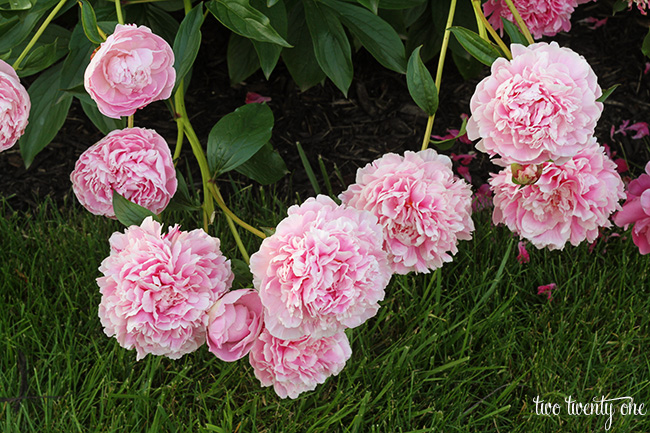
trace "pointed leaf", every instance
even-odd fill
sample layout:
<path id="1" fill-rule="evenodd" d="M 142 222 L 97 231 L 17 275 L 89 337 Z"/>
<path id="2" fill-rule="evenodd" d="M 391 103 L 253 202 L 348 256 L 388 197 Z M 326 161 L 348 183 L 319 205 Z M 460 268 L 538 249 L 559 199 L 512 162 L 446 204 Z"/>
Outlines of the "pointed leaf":
<path id="1" fill-rule="evenodd" d="M 616 88 L 620 86 L 620 84 L 616 84 L 603 91 L 603 94 L 595 101 L 599 102 L 603 102 L 613 93 Z"/>
<path id="2" fill-rule="evenodd" d="M 173 50 L 175 59 L 174 66 L 176 70 L 176 83 L 178 84 L 190 70 L 195 60 L 198 53 L 202 37 L 200 29 L 204 19 L 202 11 L 203 3 L 201 2 L 190 11 L 185 17 L 181 23 L 173 45 Z"/>
<path id="3" fill-rule="evenodd" d="M 237 109 L 232 113 L 228 114 L 218 121 L 212 129 L 208 137 L 207 154 L 208 165 L 212 174 L 217 176 L 228 171 L 235 169 L 248 160 L 264 146 L 270 139 L 274 120 L 272 112 L 266 104 L 247 104 Z"/>
<path id="4" fill-rule="evenodd" d="M 314 85 L 319 83 L 325 79 L 325 74 L 320 67 L 314 53 L 313 43 L 306 22 L 302 5 L 298 4 L 289 14 L 288 39 L 294 46 L 294 48 L 283 50 L 281 55 L 286 66 L 293 79 L 303 92 Z"/>
<path id="5" fill-rule="evenodd" d="M 156 221 L 160 222 L 160 218 L 155 214 L 149 210 L 139 205 L 128 200 L 114 190 L 113 191 L 113 196 L 112 203 L 116 218 L 123 224 L 128 227 L 134 225 L 139 226 L 145 218 L 150 216 Z"/>
<path id="6" fill-rule="evenodd" d="M 126 116 L 119 119 L 108 118 L 99 112 L 99 111 L 95 102 L 91 100 L 89 101 L 84 98 L 77 98 L 80 100 L 83 111 L 91 121 L 103 134 L 107 134 L 113 130 L 126 128 Z"/>
<path id="7" fill-rule="evenodd" d="M 351 50 L 348 38 L 336 14 L 330 9 L 313 0 L 304 0 L 304 5 L 306 20 L 312 39 L 315 56 L 322 70 L 346 96 L 353 77 L 353 67 L 351 57 Z"/>
<path id="8" fill-rule="evenodd" d="M 462 46 L 474 57 L 482 63 L 490 67 L 494 61 L 501 56 L 501 54 L 495 45 L 484 40 L 476 33 L 462 27 L 451 27 L 450 30 L 454 35 Z"/>
<path id="9" fill-rule="evenodd" d="M 258 182 L 263 185 L 268 185 L 276 182 L 289 172 L 284 161 L 278 152 L 274 150 L 270 143 L 267 143 L 247 161 L 235 169 L 240 173 Z"/>
<path id="10" fill-rule="evenodd" d="M 504 28 L 506 32 L 510 38 L 511 44 L 520 44 L 526 46 L 530 45 L 527 40 L 516 25 L 512 22 L 508 20 L 501 16 L 501 20 L 503 24 Z"/>
<path id="11" fill-rule="evenodd" d="M 242 82 L 255 72 L 260 68 L 259 60 L 251 40 L 240 36 L 231 32 L 227 49 L 227 62 L 229 75 L 231 84 L 236 84 Z"/>
<path id="12" fill-rule="evenodd" d="M 101 44 L 103 42 L 103 38 L 101 36 L 98 31 L 97 25 L 97 21 L 96 16 L 91 4 L 86 0 L 78 0 L 81 10 L 81 21 L 83 28 L 85 34 L 89 41 L 97 45 Z"/>
<path id="13" fill-rule="evenodd" d="M 259 41 L 273 43 L 285 47 L 292 47 L 278 33 L 271 25 L 268 17 L 250 5 L 248 0 L 212 0 L 207 5 L 208 10 L 225 26 L 234 32 L 242 36 Z"/>
<path id="14" fill-rule="evenodd" d="M 437 89 L 432 77 L 428 70 L 420 58 L 419 54 L 421 47 L 417 47 L 413 52 L 409 60 L 407 70 L 407 86 L 410 94 L 416 104 L 421 108 L 430 116 L 434 115 L 437 110 L 439 101 Z"/>
<path id="15" fill-rule="evenodd" d="M 268 80 L 280 57 L 283 48 L 279 45 L 251 40 L 259 57 L 260 65 L 265 76 Z M 251 0 L 251 5 L 259 10 L 263 10 L 270 20 L 271 24 L 283 38 L 287 38 L 287 15 L 284 3 L 278 3 L 272 7 L 267 7 L 265 0 Z"/>

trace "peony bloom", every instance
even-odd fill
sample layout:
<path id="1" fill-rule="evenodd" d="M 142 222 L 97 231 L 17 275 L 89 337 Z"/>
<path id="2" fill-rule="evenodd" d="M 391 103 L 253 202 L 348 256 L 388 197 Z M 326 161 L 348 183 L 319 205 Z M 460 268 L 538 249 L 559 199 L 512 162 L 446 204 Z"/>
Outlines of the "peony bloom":
<path id="1" fill-rule="evenodd" d="M 570 19 L 573 12 L 577 5 L 587 1 L 567 0 L 514 0 L 513 2 L 526 26 L 535 39 L 539 39 L 543 36 L 554 36 L 561 31 L 568 31 L 572 28 Z M 514 23 L 515 21 L 514 17 L 507 5 L 506 0 L 488 0 L 483 6 L 484 13 L 492 27 L 502 31 L 503 24 L 501 20 L 502 17 Z"/>
<path id="2" fill-rule="evenodd" d="M 527 47 L 517 44 L 512 45 L 513 60 L 509 61 L 501 57 L 493 63 L 490 75 L 479 83 L 470 103 L 472 115 L 467 124 L 468 137 L 472 139 L 482 138 L 475 147 L 491 156 L 500 155 L 503 164 L 539 164 L 549 160 L 562 164 L 590 144 L 597 121 L 603 109 L 603 104 L 596 101 L 602 93 L 595 74 L 583 57 L 567 48 L 560 48 L 556 42 L 533 44 Z"/>
<path id="3" fill-rule="evenodd" d="M 262 386 L 273 386 L 276 394 L 282 398 L 288 397 L 294 399 L 302 392 L 314 390 L 317 385 L 323 383 L 329 376 L 336 375 L 344 368 L 346 361 L 351 357 L 351 349 L 347 338 L 344 332 L 340 332 L 332 336 L 318 339 L 309 336 L 305 336 L 295 341 L 282 340 L 272 336 L 268 331 L 264 330 L 250 352 L 249 359 L 255 375 L 260 381 Z"/>
<path id="4" fill-rule="evenodd" d="M 114 31 L 93 55 L 84 75 L 84 85 L 86 90 L 96 103 L 100 112 L 108 117 L 117 118 L 134 114 L 136 110 L 144 107 L 152 102 L 169 98 L 175 83 L 176 73 L 173 67 L 174 61 L 174 53 L 168 43 L 145 26 L 127 25 L 118 24 Z"/>
<path id="5" fill-rule="evenodd" d="M 105 332 L 109 337 L 114 335 L 122 347 L 137 350 L 137 360 L 143 359 L 147 354 L 162 355 L 175 359 L 195 350 L 205 342 L 208 311 L 222 294 L 229 289 L 234 278 L 229 261 L 221 253 L 219 239 L 210 236 L 200 229 L 187 232 L 181 231 L 178 225 L 170 227 L 167 234 L 161 234 L 162 226 L 148 216 L 140 226 L 131 226 L 123 233 L 115 232 L 110 239 L 111 253 L 98 267 L 104 276 L 97 279 L 102 297 L 99 309 L 99 316 Z"/>
<path id="6" fill-rule="evenodd" d="M 23 133 L 28 123 L 28 118 L 31 106 L 30 98 L 13 67 L 0 59 L 0 152 L 8 149 L 14 145 Z"/>
<path id="7" fill-rule="evenodd" d="M 389 254 L 389 259 L 393 273 L 406 274 L 412 271 L 427 273 L 431 269 L 435 269 L 452 260 L 451 254 L 457 253 L 457 240 L 469 240 L 475 227 L 471 218 L 472 198 L 471 187 L 465 181 L 453 176 L 451 158 L 436 153 L 433 149 L 416 152 L 406 151 L 404 157 L 394 154 L 388 154 L 358 170 L 355 183 L 339 196 L 345 205 L 371 212 L 378 217 L 384 233 L 384 248 Z"/>
<path id="8" fill-rule="evenodd" d="M 391 276 L 386 254 L 382 249 L 382 233 L 376 217 L 369 212 L 337 205 L 330 197 L 321 195 L 309 199 L 299 206 L 295 205 L 289 208 L 287 217 L 279 223 L 274 234 L 263 241 L 259 251 L 251 256 L 250 264 L 254 285 L 258 290 L 265 309 L 265 326 L 274 337 L 289 340 L 297 340 L 308 334 L 315 339 L 331 336 L 345 329 L 358 326 L 376 314 Z"/>
<path id="9" fill-rule="evenodd" d="M 263 307 L 257 291 L 250 289 L 243 289 L 228 292 L 222 296 L 208 312 L 207 343 L 210 351 L 220 359 L 228 362 L 237 360 L 247 355 L 255 341 L 261 332 L 264 324 L 263 317 Z"/>
<path id="10" fill-rule="evenodd" d="M 85 151 L 79 158 L 70 177 L 74 192 L 80 203 L 93 214 L 115 218 L 112 202 L 113 190 L 128 199 L 158 214 L 167 206 L 177 187 L 177 180 L 170 150 L 164 138 L 153 130 L 138 128 L 128 128 L 121 130 L 115 130 Z"/>
<path id="11" fill-rule="evenodd" d="M 609 215 L 620 208 L 618 200 L 625 198 L 623 182 L 616 171 L 616 166 L 604 153 L 604 149 L 594 144 L 584 149 L 569 161 L 560 166 L 550 162 L 544 163 L 541 177 L 535 184 L 521 186 L 513 183 L 511 170 L 509 166 L 497 174 L 493 174 L 489 182 L 494 192 L 494 207 L 493 220 L 495 224 L 504 223 L 511 230 L 532 243 L 538 248 L 562 249 L 567 241 L 576 246 L 583 241 L 593 242 L 597 238 L 599 227 L 610 227 Z"/>
<path id="12" fill-rule="evenodd" d="M 630 224 L 633 224 L 632 235 L 634 244 L 639 248 L 641 254 L 646 254 L 650 253 L 650 161 L 645 168 L 646 173 L 631 182 L 628 187 L 627 195 L 627 199 L 622 208 L 613 218 L 616 225 L 627 229 Z"/>

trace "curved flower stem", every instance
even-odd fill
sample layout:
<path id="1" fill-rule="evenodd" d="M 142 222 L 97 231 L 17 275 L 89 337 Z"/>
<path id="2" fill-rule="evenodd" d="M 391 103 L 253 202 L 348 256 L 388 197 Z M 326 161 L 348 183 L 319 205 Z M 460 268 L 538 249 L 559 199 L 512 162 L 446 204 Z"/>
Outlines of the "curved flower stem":
<path id="1" fill-rule="evenodd" d="M 250 257 L 242 242 L 235 225 L 231 217 L 226 215 L 227 222 L 235 240 L 237 246 L 246 264 L 249 265 L 250 263 Z"/>
<path id="2" fill-rule="evenodd" d="M 505 0 L 508 7 L 513 15 L 514 18 L 519 27 L 529 44 L 533 44 L 535 42 L 528 28 L 524 22 L 521 16 L 511 0 Z"/>
<path id="3" fill-rule="evenodd" d="M 209 182 L 208 188 L 210 192 L 214 198 L 217 204 L 226 215 L 239 225 L 250 232 L 263 239 L 267 236 L 261 231 L 253 227 L 236 216 L 226 205 L 219 191 L 217 185 L 213 182 Z"/>
<path id="4" fill-rule="evenodd" d="M 480 5 L 480 1 L 471 0 L 473 5 L 476 17 L 481 20 L 484 26 L 500 48 L 509 60 L 512 60 L 512 55 L 506 44 L 503 41 L 485 17 L 481 9 Z"/>
<path id="5" fill-rule="evenodd" d="M 12 66 L 15 70 L 19 69 L 21 63 L 36 43 L 47 27 L 67 1 L 68 0 L 60 0 L 58 4 L 55 7 L 50 13 L 32 38 L 17 59 Z"/>
<path id="6" fill-rule="evenodd" d="M 121 7 L 121 0 L 114 0 L 115 2 L 116 11 L 118 23 L 122 25 L 126 24 L 125 23 Z"/>
<path id="7" fill-rule="evenodd" d="M 482 18 L 484 18 L 483 13 L 479 11 L 481 11 L 481 4 L 480 0 L 471 0 L 472 2 L 474 12 L 477 23 L 478 32 L 480 37 L 485 41 L 489 41 L 487 34 L 486 26 L 484 24 Z M 476 6 L 478 6 L 478 11 L 476 7 Z"/>
<path id="8" fill-rule="evenodd" d="M 442 43 L 441 50 L 438 61 L 435 83 L 436 87 L 439 93 L 441 86 L 442 74 L 448 45 L 451 33 L 449 29 L 452 25 L 456 7 L 456 0 L 451 0 L 451 2 Z M 435 119 L 435 112 L 433 115 L 429 116 L 422 145 L 421 150 L 427 149 L 431 136 L 432 127 Z"/>
<path id="9" fill-rule="evenodd" d="M 176 118 L 177 126 L 177 131 L 178 129 L 176 144 L 174 153 L 173 157 L 173 161 L 175 162 L 179 159 L 183 143 L 184 136 L 184 132 L 182 124 L 182 119 L 179 117 Z"/>

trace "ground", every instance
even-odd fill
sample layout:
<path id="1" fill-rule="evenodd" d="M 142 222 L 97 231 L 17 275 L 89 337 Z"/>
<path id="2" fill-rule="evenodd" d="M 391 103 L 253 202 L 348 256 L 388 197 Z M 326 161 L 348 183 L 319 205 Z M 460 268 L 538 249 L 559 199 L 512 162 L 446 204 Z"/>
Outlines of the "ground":
<path id="1" fill-rule="evenodd" d="M 338 193 L 354 180 L 355 170 L 385 153 L 420 149 L 427 117 L 412 101 L 407 90 L 405 76 L 381 68 L 363 49 L 354 55 L 354 79 L 347 98 L 329 81 L 301 93 L 281 63 L 267 81 L 259 71 L 245 82 L 232 87 L 228 79 L 226 63 L 227 33 L 212 20 L 203 29 L 203 42 L 187 97 L 187 107 L 198 136 L 205 144 L 209 131 L 218 119 L 244 103 L 246 92 L 251 91 L 273 98 L 269 104 L 275 116 L 272 143 L 285 159 L 291 174 L 280 182 L 280 187 L 290 187 L 303 198 L 313 193 L 294 144 L 300 141 L 318 174 L 318 156 L 322 158 L 329 173 L 336 167 L 343 178 L 331 175 L 333 190 Z M 611 4 L 601 2 L 582 5 L 573 15 L 571 31 L 551 38 L 584 56 L 595 70 L 602 89 L 621 84 L 607 101 L 596 132 L 599 142 L 609 144 L 618 156 L 626 157 L 633 177 L 638 175 L 650 157 L 648 139 L 636 140 L 618 134 L 611 140 L 610 127 L 617 127 L 625 120 L 650 122 L 650 74 L 645 73 L 647 58 L 641 53 L 641 45 L 650 21 L 635 10 L 611 15 Z M 26 171 L 17 146 L 0 154 L 0 193 L 15 210 L 29 210 L 48 195 L 61 207 L 73 199 L 69 177 L 79 154 L 102 137 L 101 133 L 89 122 L 75 99 L 65 124 L 53 142 L 37 156 L 32 166 Z M 469 100 L 479 79 L 464 81 L 451 63 L 444 70 L 440 107 L 432 133 L 442 135 L 448 127 L 458 128 L 461 122 L 460 114 L 469 112 Z M 176 140 L 175 125 L 163 102 L 158 102 L 136 113 L 136 126 L 154 128 L 172 144 Z M 495 168 L 483 154 L 470 164 L 473 185 L 478 188 Z M 606 25 L 593 30 L 584 20 L 589 17 L 608 18 Z M 445 153 L 466 153 L 474 150 L 471 145 L 459 143 Z M 426 65 L 435 74 L 435 61 Z M 190 153 L 188 157 L 191 167 L 196 165 Z"/>

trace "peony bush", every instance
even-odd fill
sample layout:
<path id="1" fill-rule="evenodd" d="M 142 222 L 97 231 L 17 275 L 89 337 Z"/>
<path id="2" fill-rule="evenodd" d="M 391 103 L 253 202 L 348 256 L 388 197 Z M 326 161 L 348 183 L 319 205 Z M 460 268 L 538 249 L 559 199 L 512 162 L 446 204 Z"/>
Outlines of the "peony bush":
<path id="1" fill-rule="evenodd" d="M 416 104 L 429 116 L 421 150 L 385 154 L 358 170 L 355 181 L 337 196 L 316 195 L 292 206 L 272 229 L 241 220 L 219 187 L 219 178 L 235 170 L 261 184 L 273 183 L 288 171 L 281 157 L 270 146 L 274 121 L 269 98 L 249 91 L 244 105 L 224 116 L 212 127 L 206 143 L 201 143 L 185 105 L 185 93 L 200 46 L 201 28 L 209 13 L 239 36 L 252 40 L 256 58 L 267 79 L 281 55 L 299 87 L 315 85 L 296 56 L 283 31 L 278 33 L 266 15 L 252 6 L 242 7 L 250 25 L 241 27 L 216 1 L 183 5 L 184 16 L 177 31 L 125 21 L 122 2 L 114 2 L 115 12 L 100 11 L 110 21 L 98 21 L 91 2 L 81 2 L 75 40 L 66 60 L 35 79 L 28 94 L 18 75 L 50 68 L 28 53 L 66 1 L 60 0 L 12 64 L 0 60 L 0 151 L 11 148 L 22 135 L 21 148 L 27 166 L 48 140 L 26 128 L 58 129 L 48 116 L 68 106 L 73 94 L 105 137 L 82 152 L 70 177 L 73 192 L 83 207 L 95 215 L 119 220 L 127 227 L 109 237 L 110 254 L 100 263 L 98 325 L 123 348 L 135 351 L 137 361 L 151 355 L 177 359 L 207 346 L 206 350 L 225 363 L 246 358 L 262 387 L 272 386 L 279 398 L 296 398 L 340 373 L 353 354 L 349 336 L 379 312 L 393 274 L 441 272 L 475 232 L 472 212 L 492 210 L 492 220 L 539 248 L 558 250 L 594 240 L 613 223 L 631 231 L 641 254 L 650 253 L 650 167 L 626 189 L 618 172 L 625 163 L 613 162 L 594 136 L 605 96 L 591 67 L 582 55 L 553 41 L 535 43 L 534 39 L 570 30 L 570 15 L 581 1 L 488 0 L 475 8 L 477 32 L 453 26 L 454 7 L 450 8 L 441 48 L 443 61 L 451 33 L 475 60 L 490 66 L 490 74 L 478 83 L 470 103 L 471 116 L 460 129 L 447 128 L 450 133 L 431 143 L 431 130 L 440 101 L 438 94 L 444 61 L 440 62 L 435 82 L 423 61 L 421 48 L 414 49 L 408 62 L 400 35 L 383 18 L 359 5 L 332 0 L 324 1 L 333 12 L 325 33 L 320 20 L 305 19 L 314 43 L 302 48 L 316 59 L 318 81 L 327 76 L 345 93 L 353 80 L 346 27 L 382 65 L 406 74 L 407 86 Z M 473 186 L 469 166 L 476 157 L 474 152 L 448 156 L 428 147 L 433 143 L 443 151 L 457 140 L 474 145 L 501 167 L 485 184 Z M 177 129 L 175 145 L 154 130 L 135 126 L 137 111 L 159 100 L 166 103 Z M 200 174 L 196 207 L 179 168 L 183 144 L 188 143 Z M 204 227 L 183 232 L 173 221 L 163 233 L 164 222 L 178 217 L 167 210 L 170 204 L 179 210 L 198 209 Z M 213 222 L 225 218 L 235 245 L 222 247 Z M 337 32 L 343 52 L 322 56 L 331 32 Z M 531 261 L 523 239 L 519 241 L 517 261 L 523 266 Z M 170 23 L 174 18 L 155 5 L 149 6 Z M 537 288 L 550 299 L 555 283 Z M 298 12 L 311 16 L 312 2 L 303 3 Z M 494 29 L 521 43 L 505 44 Z M 235 274 L 244 281 L 243 288 L 233 288 Z M 247 77 L 235 75 L 243 68 L 230 68 L 238 83 Z M 31 103 L 37 107 L 35 120 L 29 118 Z M 256 237 L 242 240 L 241 229 Z M 417 37 L 408 30 L 409 44 Z M 647 4 L 635 2 L 643 13 Z M 382 34 L 378 44 L 371 35 Z M 453 162 L 461 163 L 454 174 Z"/>

